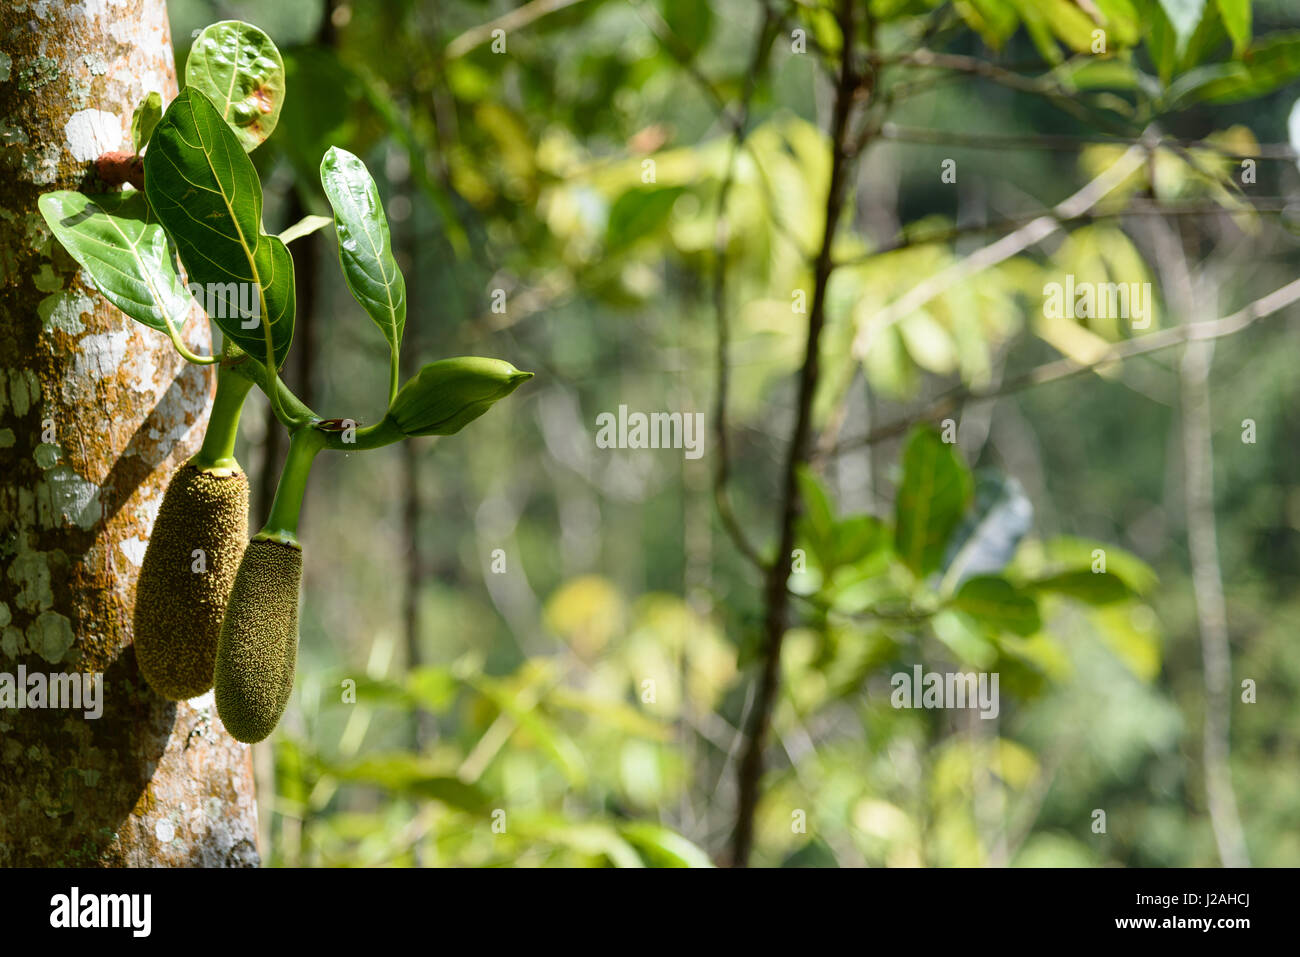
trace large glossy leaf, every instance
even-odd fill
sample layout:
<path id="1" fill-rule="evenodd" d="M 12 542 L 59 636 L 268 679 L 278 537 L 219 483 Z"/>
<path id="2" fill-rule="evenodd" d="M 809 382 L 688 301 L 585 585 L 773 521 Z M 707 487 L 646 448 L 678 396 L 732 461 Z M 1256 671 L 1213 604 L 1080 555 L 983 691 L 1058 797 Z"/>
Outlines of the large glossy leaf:
<path id="1" fill-rule="evenodd" d="M 132 318 L 160 332 L 169 333 L 168 322 L 179 332 L 194 305 L 175 267 L 165 230 L 152 213 L 144 195 L 136 190 L 95 196 L 69 191 L 58 191 L 41 195 L 39 209 L 59 242 L 90 275 L 96 287 L 111 303 Z"/>
<path id="2" fill-rule="evenodd" d="M 205 286 L 209 318 L 238 346 L 262 362 L 273 353 L 276 369 L 282 364 L 292 340 L 295 304 L 293 261 L 284 241 L 266 234 L 262 226 L 262 191 L 255 169 L 230 128 L 204 94 L 189 87 L 174 100 L 153 134 L 145 161 L 146 191 L 150 204 L 176 244 L 191 281 Z"/>
<path id="3" fill-rule="evenodd" d="M 512 392 L 533 373 L 519 371 L 503 360 L 475 357 L 455 357 L 428 364 L 401 387 L 387 415 L 406 436 L 453 434 L 486 411 L 494 403 Z"/>
<path id="4" fill-rule="evenodd" d="M 895 501 L 895 545 L 899 557 L 919 577 L 939 568 L 949 537 L 960 522 L 970 502 L 973 484 L 970 473 L 952 445 L 943 442 L 938 432 L 930 427 L 920 427 L 911 434 L 903 455 L 903 477 Z"/>
<path id="5" fill-rule="evenodd" d="M 279 51 L 267 35 L 253 25 L 235 20 L 216 22 L 204 29 L 194 41 L 185 68 L 186 87 L 199 89 L 210 99 L 220 114 L 231 126 L 244 150 L 252 151 L 271 134 L 277 124 L 285 94 L 285 70 Z"/>
<path id="6" fill-rule="evenodd" d="M 345 279 L 354 296 L 380 329 L 388 343 L 395 367 L 404 330 L 407 303 L 404 278 L 393 255 L 390 233 L 376 184 L 362 161 L 347 150 L 333 147 L 325 154 L 320 167 L 321 182 L 334 212 L 340 259 Z"/>

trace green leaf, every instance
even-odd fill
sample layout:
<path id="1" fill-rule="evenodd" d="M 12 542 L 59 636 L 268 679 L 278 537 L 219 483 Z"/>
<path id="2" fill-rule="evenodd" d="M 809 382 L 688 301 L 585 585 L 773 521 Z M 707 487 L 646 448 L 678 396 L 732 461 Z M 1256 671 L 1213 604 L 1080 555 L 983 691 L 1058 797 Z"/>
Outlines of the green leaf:
<path id="1" fill-rule="evenodd" d="M 499 710 L 508 715 L 522 728 L 527 730 L 556 765 L 570 785 L 580 786 L 586 782 L 586 764 L 582 752 L 572 738 L 537 709 L 529 705 L 521 704 L 519 696 L 507 683 L 484 676 L 474 676 L 466 679 L 466 683 L 492 702 Z"/>
<path id="2" fill-rule="evenodd" d="M 1138 557 L 1120 547 L 1072 537 L 1060 537 L 1045 543 L 1046 554 L 1056 571 L 1080 571 L 1090 574 L 1110 573 L 1118 576 L 1127 588 L 1139 595 L 1147 593 L 1156 583 L 1158 579 L 1153 569 Z"/>
<path id="3" fill-rule="evenodd" d="M 694 0 L 662 0 L 662 16 L 678 39 L 693 53 L 698 53 L 707 42 L 712 32 L 713 24 L 713 14 L 710 4 Z"/>
<path id="4" fill-rule="evenodd" d="M 1145 41 L 1148 53 L 1156 69 L 1157 74 L 1162 84 L 1169 84 L 1177 67 L 1179 53 L 1178 39 L 1166 13 L 1156 0 L 1145 0 L 1146 6 L 1144 12 L 1149 24 Z"/>
<path id="5" fill-rule="evenodd" d="M 1097 25 L 1092 19 L 1070 0 L 1035 0 L 1035 5 L 1054 34 L 1064 43 L 1078 53 L 1090 53 L 1093 30 L 1097 29 Z"/>
<path id="6" fill-rule="evenodd" d="M 624 193 L 615 201 L 610 211 L 606 230 L 605 245 L 607 252 L 620 251 L 657 231 L 667 222 L 674 204 L 684 190 L 679 187 L 663 187 L 659 188 L 637 188 Z"/>
<path id="7" fill-rule="evenodd" d="M 840 864 L 822 839 L 813 838 L 786 857 L 781 864 L 781 868 L 837 868 Z"/>
<path id="8" fill-rule="evenodd" d="M 143 153 L 152 133 L 162 116 L 162 105 L 161 94 L 155 91 L 148 94 L 136 108 L 133 114 L 131 129 L 134 149 L 137 154 Z"/>
<path id="9" fill-rule="evenodd" d="M 185 87 L 200 90 L 210 99 L 223 119 L 231 126 L 244 150 L 250 152 L 271 135 L 277 124 L 285 94 L 285 69 L 279 51 L 269 37 L 255 26 L 235 19 L 215 23 L 204 29 L 194 41 L 185 66 Z"/>
<path id="10" fill-rule="evenodd" d="M 982 627 L 972 616 L 948 607 L 932 616 L 930 624 L 936 638 L 949 648 L 962 662 L 983 670 L 993 666 L 998 656 L 997 647 L 991 639 L 988 628 Z"/>
<path id="11" fill-rule="evenodd" d="M 274 361 L 276 370 L 282 364 L 292 341 L 295 306 L 293 259 L 283 241 L 265 233 L 262 224 L 262 190 L 255 169 L 230 128 L 204 94 L 189 87 L 173 101 L 153 135 L 145 160 L 146 192 L 150 204 L 175 243 L 191 280 L 206 287 L 210 318 L 228 338 L 259 361 Z"/>
<path id="12" fill-rule="evenodd" d="M 821 556 L 828 572 L 842 565 L 853 564 L 882 550 L 889 543 L 889 533 L 883 522 L 874 516 L 865 514 L 847 517 L 835 523 L 831 546 L 827 555 Z"/>
<path id="13" fill-rule="evenodd" d="M 1095 572 L 1079 569 L 1029 581 L 1026 586 L 1039 590 L 1056 592 L 1088 604 L 1099 605 L 1125 600 L 1134 596 L 1133 590 L 1117 575 L 1110 572 Z"/>
<path id="14" fill-rule="evenodd" d="M 388 416 L 403 434 L 410 436 L 454 434 L 533 375 L 528 372 L 522 372 L 503 360 L 475 357 L 458 357 L 441 360 L 426 365 L 400 389 L 390 407 Z"/>
<path id="15" fill-rule="evenodd" d="M 176 269 L 165 231 L 152 213 L 143 193 L 131 191 L 92 196 L 70 191 L 58 191 L 41 195 L 38 206 L 58 241 L 89 274 L 99 292 L 125 314 L 155 330 L 169 334 L 169 322 L 179 332 L 194 304 Z"/>
<path id="16" fill-rule="evenodd" d="M 313 215 L 307 215 L 296 223 L 279 233 L 279 239 L 287 245 L 296 239 L 310 234 L 334 222 L 333 218 L 327 216 Z"/>
<path id="17" fill-rule="evenodd" d="M 984 575 L 970 578 L 960 588 L 950 606 L 994 628 L 1023 636 L 1032 635 L 1041 628 L 1041 620 L 1034 596 L 1018 589 L 1008 580 L 998 576 Z"/>
<path id="18" fill-rule="evenodd" d="M 1094 0 L 1101 12 L 1104 26 L 1108 34 L 1108 47 L 1113 53 L 1115 47 L 1130 47 L 1137 43 L 1141 34 L 1141 19 L 1131 0 Z"/>
<path id="19" fill-rule="evenodd" d="M 1252 7 L 1251 0 L 1216 0 L 1216 4 L 1224 25 L 1233 42 L 1234 54 L 1240 56 L 1250 43 L 1252 35 Z"/>
<path id="20" fill-rule="evenodd" d="M 389 345 L 392 362 L 395 369 L 405 324 L 407 304 L 404 278 L 393 255 L 390 233 L 376 184 L 362 161 L 346 150 L 333 147 L 325 154 L 320 167 L 320 178 L 334 213 L 340 260 L 345 279 L 354 296 L 379 328 Z"/>
<path id="21" fill-rule="evenodd" d="M 895 548 L 902 561 L 920 578 L 939 568 L 948 539 L 961 520 L 970 502 L 972 491 L 971 474 L 952 446 L 943 442 L 937 430 L 923 425 L 912 432 L 903 454 L 903 478 L 897 494 L 895 506 Z"/>
<path id="22" fill-rule="evenodd" d="M 1168 95 L 1171 109 L 1182 109 L 1199 102 L 1229 103 L 1242 101 L 1266 95 L 1300 77 L 1300 31 L 1269 36 L 1245 49 L 1240 61 L 1212 65 L 1190 73 L 1171 88 Z"/>
<path id="23" fill-rule="evenodd" d="M 669 828 L 646 821 L 632 821 L 621 824 L 618 829 L 623 838 L 635 847 L 650 866 L 678 868 L 710 868 L 714 866 L 707 854 L 695 844 Z"/>
<path id="24" fill-rule="evenodd" d="M 1013 35 L 1019 24 L 1019 19 L 1013 5 L 1002 0 L 955 0 L 954 9 L 967 25 L 978 33 L 988 47 L 994 50 L 1001 50 L 1006 41 Z"/>
<path id="25" fill-rule="evenodd" d="M 342 781 L 375 785 L 405 796 L 436 800 L 449 806 L 472 812 L 482 811 L 488 804 L 487 796 L 477 788 L 455 777 L 436 773 L 428 760 L 403 752 L 371 754 L 351 764 L 322 766 L 322 771 Z"/>
<path id="26" fill-rule="evenodd" d="M 816 475 L 809 467 L 800 465 L 796 473 L 796 479 L 810 532 L 818 542 L 829 542 L 833 536 L 834 512 L 827 494 Z"/>
<path id="27" fill-rule="evenodd" d="M 1205 0 L 1158 0 L 1175 32 L 1178 49 L 1182 50 L 1200 23 L 1205 7 Z"/>

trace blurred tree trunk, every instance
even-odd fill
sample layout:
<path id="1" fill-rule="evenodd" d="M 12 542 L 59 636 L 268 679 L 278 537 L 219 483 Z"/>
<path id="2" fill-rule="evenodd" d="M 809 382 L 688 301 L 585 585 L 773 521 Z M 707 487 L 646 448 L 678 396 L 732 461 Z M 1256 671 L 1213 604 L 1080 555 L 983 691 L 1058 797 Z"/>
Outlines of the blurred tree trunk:
<path id="1" fill-rule="evenodd" d="M 0 68 L 0 113 L 5 119 L 0 227 L 4 256 L 0 325 L 0 673 L 101 673 L 101 717 L 90 720 L 83 709 L 4 709 L 0 717 L 0 865 L 257 866 L 256 813 L 249 748 L 227 736 L 209 694 L 178 705 L 155 696 L 140 677 L 131 645 L 134 582 L 167 479 L 199 446 L 210 404 L 212 376 L 181 361 L 165 338 L 127 319 L 82 281 L 76 265 L 53 240 L 37 210 L 38 194 L 58 188 L 100 190 L 89 162 L 107 150 L 129 150 L 132 109 L 150 90 L 172 99 L 177 89 L 165 0 L 128 0 L 115 4 L 3 4 L 0 11 L 6 53 Z M 186 335 L 195 349 L 209 346 L 206 323 L 195 323 Z"/>

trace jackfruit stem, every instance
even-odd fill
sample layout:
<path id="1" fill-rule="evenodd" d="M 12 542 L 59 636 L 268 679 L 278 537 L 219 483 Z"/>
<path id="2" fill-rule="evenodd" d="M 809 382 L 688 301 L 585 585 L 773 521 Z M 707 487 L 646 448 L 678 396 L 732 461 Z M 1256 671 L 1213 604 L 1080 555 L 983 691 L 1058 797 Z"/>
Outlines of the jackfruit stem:
<path id="1" fill-rule="evenodd" d="M 217 387 L 203 444 L 200 450 L 189 462 L 202 471 L 238 469 L 239 465 L 235 458 L 235 445 L 243 404 L 253 384 L 250 380 L 234 374 L 225 367 L 219 367 L 217 373 Z"/>
<path id="2" fill-rule="evenodd" d="M 298 546 L 297 531 L 299 518 L 307 481 L 314 458 L 326 443 L 325 434 L 312 427 L 305 427 L 292 432 L 286 460 L 266 523 L 253 540 L 275 541 L 285 545 Z"/>

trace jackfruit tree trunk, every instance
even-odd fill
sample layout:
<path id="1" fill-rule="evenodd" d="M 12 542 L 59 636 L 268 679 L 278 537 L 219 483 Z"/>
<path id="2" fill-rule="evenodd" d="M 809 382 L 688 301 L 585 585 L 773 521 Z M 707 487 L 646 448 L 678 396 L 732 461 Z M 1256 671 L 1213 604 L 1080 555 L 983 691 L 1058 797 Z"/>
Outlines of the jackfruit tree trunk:
<path id="1" fill-rule="evenodd" d="M 48 3 L 0 3 L 0 500 L 0 865 L 256 866 L 256 812 L 250 750 L 225 733 L 210 694 L 189 702 L 171 703 L 152 693 L 139 675 L 132 644 L 132 611 L 137 573 L 168 478 L 200 445 L 211 401 L 212 373 L 182 362 L 164 337 L 132 322 L 96 294 L 51 236 L 36 208 L 39 193 L 55 189 L 104 190 L 92 174 L 92 161 L 105 151 L 130 151 L 133 106 L 153 90 L 169 101 L 177 91 L 165 0 L 54 0 Z M 102 675 L 101 716 L 94 719 L 94 700 L 54 700 L 55 681 L 32 682 L 33 675 Z M 185 337 L 195 352 L 209 347 L 206 323 L 191 322 Z M 38 699 L 33 687 L 49 682 Z"/>

